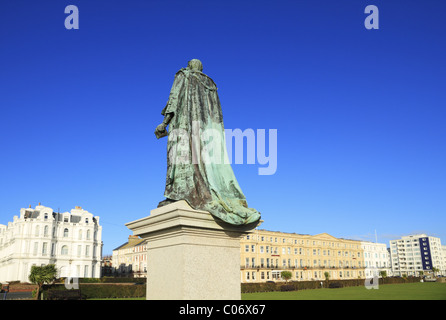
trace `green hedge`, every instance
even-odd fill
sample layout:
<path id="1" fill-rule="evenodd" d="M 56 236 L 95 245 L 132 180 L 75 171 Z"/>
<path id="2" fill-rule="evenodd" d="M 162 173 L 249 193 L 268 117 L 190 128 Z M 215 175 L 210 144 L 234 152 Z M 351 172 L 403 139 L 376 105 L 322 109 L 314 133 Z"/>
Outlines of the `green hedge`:
<path id="1" fill-rule="evenodd" d="M 146 285 L 128 285 L 112 284 L 96 285 L 80 284 L 81 295 L 87 299 L 102 298 L 129 298 L 146 297 Z"/>
<path id="2" fill-rule="evenodd" d="M 145 297 L 146 293 L 146 284 L 103 284 L 83 283 L 85 284 L 80 283 L 79 287 L 83 299 L 112 298 L 130 298 Z M 63 284 L 56 284 L 44 287 L 44 300 L 46 297 L 46 293 L 50 290 L 67 290 Z"/>
<path id="3" fill-rule="evenodd" d="M 347 280 L 329 280 L 328 282 L 324 280 L 322 281 L 289 281 L 286 285 L 285 282 L 272 283 L 274 282 L 262 283 L 241 283 L 241 292 L 244 293 L 265 292 L 282 291 L 294 291 L 299 290 L 312 289 L 329 288 L 330 284 L 334 287 L 340 287 L 363 286 L 365 285 L 365 279 L 351 279 Z M 379 280 L 379 284 L 390 284 L 403 283 L 420 282 L 420 277 L 412 277 L 410 278 L 387 278 Z"/>
<path id="4" fill-rule="evenodd" d="M 103 277 L 101 278 L 79 278 L 79 283 L 132 283 L 145 284 L 146 282 L 146 278 L 139 278 L 119 277 Z"/>

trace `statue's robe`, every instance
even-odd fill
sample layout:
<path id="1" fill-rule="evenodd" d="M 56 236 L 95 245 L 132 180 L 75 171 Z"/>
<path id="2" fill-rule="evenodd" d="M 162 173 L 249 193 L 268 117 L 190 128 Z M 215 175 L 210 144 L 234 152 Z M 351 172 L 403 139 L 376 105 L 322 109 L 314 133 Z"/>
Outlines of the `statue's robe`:
<path id="1" fill-rule="evenodd" d="M 204 210 L 227 223 L 235 225 L 242 225 L 257 222 L 260 218 L 260 213 L 256 210 L 248 207 L 245 197 L 236 179 L 228 159 L 226 147 L 222 112 L 216 85 L 212 79 L 201 72 L 187 68 L 177 71 L 166 107 L 162 111 L 162 115 L 172 114 L 172 118 L 169 124 L 166 185 L 164 196 L 171 200 L 186 200 L 193 209 Z"/>

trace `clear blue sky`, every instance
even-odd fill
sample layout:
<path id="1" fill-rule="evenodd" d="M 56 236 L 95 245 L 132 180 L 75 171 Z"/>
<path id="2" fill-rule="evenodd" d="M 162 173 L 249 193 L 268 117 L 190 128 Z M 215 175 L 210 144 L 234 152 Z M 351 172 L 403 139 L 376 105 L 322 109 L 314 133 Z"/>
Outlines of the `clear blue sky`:
<path id="1" fill-rule="evenodd" d="M 375 229 L 380 243 L 409 233 L 421 232 L 440 237 L 446 245 L 446 61 L 446 2 L 437 0 L 395 1 L 364 0 L 194 1 L 146 0 L 135 1 L 48 0 L 42 1 L 4 0 L 0 2 L 0 223 L 5 224 L 25 206 L 41 204 L 66 212 L 78 205 L 100 217 L 103 228 L 104 255 L 125 242 L 130 232 L 123 224 L 148 215 L 163 197 L 166 168 L 166 139 L 157 140 L 152 132 L 162 120 L 160 113 L 167 100 L 175 72 L 196 57 L 203 62 L 204 70 L 218 85 L 226 129 L 278 129 L 277 173 L 269 176 L 258 175 L 259 164 L 234 164 L 233 169 L 250 206 L 262 212 L 263 229 L 309 234 L 328 233 L 337 237 L 374 240 Z M 376 5 L 379 9 L 379 30 L 367 30 L 364 26 L 366 5 Z M 65 30 L 65 6 L 79 6 L 79 30 Z"/>

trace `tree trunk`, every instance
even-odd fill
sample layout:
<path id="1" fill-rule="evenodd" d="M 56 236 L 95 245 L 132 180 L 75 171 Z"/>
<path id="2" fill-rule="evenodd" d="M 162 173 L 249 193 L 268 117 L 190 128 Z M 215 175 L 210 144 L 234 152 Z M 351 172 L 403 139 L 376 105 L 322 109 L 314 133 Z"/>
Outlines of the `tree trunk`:
<path id="1" fill-rule="evenodd" d="M 37 300 L 41 300 L 40 297 L 41 287 L 40 283 L 37 288 L 36 295 L 35 299 Z"/>

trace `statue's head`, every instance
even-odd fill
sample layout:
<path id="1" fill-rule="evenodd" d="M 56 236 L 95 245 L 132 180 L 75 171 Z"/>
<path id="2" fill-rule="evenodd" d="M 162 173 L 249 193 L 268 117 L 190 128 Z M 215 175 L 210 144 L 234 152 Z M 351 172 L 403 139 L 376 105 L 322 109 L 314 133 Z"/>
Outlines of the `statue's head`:
<path id="1" fill-rule="evenodd" d="M 198 71 L 202 72 L 203 68 L 203 66 L 200 60 L 196 59 L 193 59 L 188 62 L 188 68 L 195 71 Z"/>

